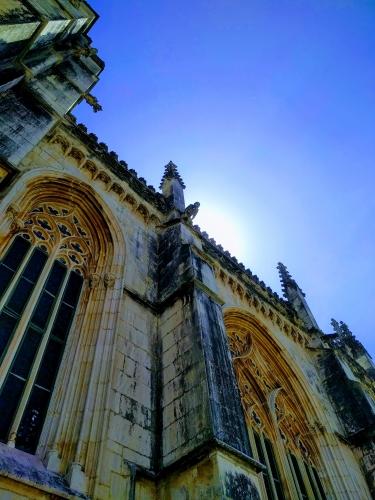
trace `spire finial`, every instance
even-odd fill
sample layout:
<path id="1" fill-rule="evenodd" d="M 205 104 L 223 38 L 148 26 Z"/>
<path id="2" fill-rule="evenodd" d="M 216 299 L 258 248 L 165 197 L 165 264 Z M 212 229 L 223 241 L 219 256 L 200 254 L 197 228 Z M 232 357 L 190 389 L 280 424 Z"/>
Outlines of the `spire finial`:
<path id="1" fill-rule="evenodd" d="M 288 299 L 288 295 L 287 292 L 288 288 L 292 288 L 297 289 L 297 287 L 305 298 L 305 295 L 300 288 L 296 282 L 292 277 L 287 268 L 283 263 L 279 262 L 277 266 L 278 271 L 279 273 L 281 284 L 284 297 Z"/>
<path id="2" fill-rule="evenodd" d="M 350 348 L 352 354 L 357 358 L 362 355 L 365 354 L 367 358 L 367 362 L 363 360 L 359 361 L 360 365 L 367 370 L 370 369 L 371 373 L 375 373 L 375 369 L 372 361 L 370 361 L 371 358 L 362 344 L 356 337 L 349 328 L 347 324 L 342 321 L 339 322 L 332 318 L 331 321 L 331 325 L 334 331 L 334 337 L 335 337 L 333 342 L 336 347 L 344 347 L 346 346 Z"/>
<path id="3" fill-rule="evenodd" d="M 171 161 L 166 165 L 165 166 L 165 170 L 161 181 L 160 188 L 162 188 L 165 180 L 175 179 L 179 181 L 183 189 L 186 187 L 178 171 L 178 167 Z"/>
<path id="4" fill-rule="evenodd" d="M 340 335 L 346 337 L 354 337 L 353 333 L 352 333 L 347 324 L 342 321 L 339 322 L 332 318 L 331 321 L 331 325 L 333 328 L 335 334 Z"/>
<path id="5" fill-rule="evenodd" d="M 169 204 L 170 209 L 177 210 L 182 214 L 185 210 L 185 206 L 184 193 L 185 185 L 179 173 L 176 165 L 171 161 L 165 166 L 165 170 L 162 178 L 160 187 L 164 196 Z"/>
<path id="6" fill-rule="evenodd" d="M 287 269 L 285 265 L 279 262 L 277 266 L 279 273 L 282 287 L 283 295 L 294 309 L 300 318 L 308 329 L 319 329 L 315 319 L 305 299 L 305 295 L 300 288 Z"/>

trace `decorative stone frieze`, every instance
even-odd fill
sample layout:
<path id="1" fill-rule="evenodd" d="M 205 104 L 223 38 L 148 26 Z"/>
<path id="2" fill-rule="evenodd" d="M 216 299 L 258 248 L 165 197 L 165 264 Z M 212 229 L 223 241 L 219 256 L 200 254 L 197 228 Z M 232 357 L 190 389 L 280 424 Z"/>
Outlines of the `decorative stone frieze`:
<path id="1" fill-rule="evenodd" d="M 129 186 L 123 181 L 115 180 L 108 171 L 104 171 L 100 165 L 92 159 L 87 157 L 84 151 L 72 145 L 68 135 L 64 134 L 59 131 L 55 131 L 49 138 L 49 144 L 60 147 L 63 156 L 70 158 L 74 161 L 78 168 L 87 173 L 92 181 L 100 183 L 104 186 L 105 190 L 116 195 L 120 201 L 126 204 L 134 213 L 139 215 L 143 219 L 145 223 L 155 226 L 161 223 L 160 215 L 151 212 L 141 200 L 128 192 Z"/>
<path id="2" fill-rule="evenodd" d="M 248 307 L 253 310 L 262 315 L 265 319 L 269 320 L 276 325 L 291 339 L 302 346 L 306 346 L 308 343 L 308 339 L 306 333 L 299 327 L 302 325 L 297 326 L 295 321 L 292 322 L 284 316 L 277 306 L 265 301 L 263 297 L 259 295 L 256 291 L 249 290 L 249 284 L 247 286 L 239 281 L 239 279 L 234 277 L 216 264 L 214 268 L 216 278 L 222 281 L 224 284 L 229 286 L 234 295 Z"/>

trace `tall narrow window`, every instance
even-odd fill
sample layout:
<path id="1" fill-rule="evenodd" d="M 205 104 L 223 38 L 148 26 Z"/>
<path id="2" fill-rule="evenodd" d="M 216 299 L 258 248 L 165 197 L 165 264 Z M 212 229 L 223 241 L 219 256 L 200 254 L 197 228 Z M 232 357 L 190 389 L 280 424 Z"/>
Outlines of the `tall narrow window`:
<path id="1" fill-rule="evenodd" d="M 10 282 L 23 259 L 30 246 L 30 242 L 18 235 L 13 241 L 13 242 L 0 264 L 0 298 L 2 297 Z"/>
<path id="2" fill-rule="evenodd" d="M 258 433 L 254 431 L 253 430 L 256 447 L 257 452 L 259 460 L 262 464 L 267 466 L 264 453 L 261 439 Z M 274 495 L 272 489 L 270 477 L 268 467 L 267 470 L 262 472 L 262 474 L 267 495 L 267 496 L 270 500 L 274 500 Z"/>
<path id="3" fill-rule="evenodd" d="M 75 311 L 82 285 L 82 277 L 73 272 L 71 272 L 66 289 L 55 320 L 52 329 L 43 357 L 39 367 L 38 373 L 29 398 L 17 435 L 16 446 L 27 451 L 34 451 L 37 445 L 54 384 L 62 356 L 66 340 Z"/>
<path id="4" fill-rule="evenodd" d="M 266 450 L 270 467 L 270 473 L 277 493 L 278 499 L 283 500 L 284 496 L 279 470 L 276 460 L 274 451 L 273 446 L 270 440 L 265 437 L 264 440 Z"/>
<path id="5" fill-rule="evenodd" d="M 25 305 L 35 285 L 41 271 L 48 257 L 42 250 L 36 247 L 28 260 L 19 279 L 13 289 L 0 314 L 0 360 L 3 356 L 6 348 L 17 325 Z M 7 280 L 8 286 L 15 274 L 16 274 L 17 266 L 22 263 L 21 258 L 25 255 L 27 248 L 23 242 L 21 237 L 17 237 L 7 254 L 2 263 L 0 271 L 1 275 L 5 274 L 7 278 L 2 281 L 4 286 Z M 3 294 L 6 290 L 5 286 Z"/>
<path id="6" fill-rule="evenodd" d="M 37 207 L 26 215 L 23 231 L 14 238 L 0 263 L 0 369 L 0 441 L 12 441 L 16 447 L 29 452 L 35 452 L 39 439 L 69 333 L 79 301 L 83 283 L 83 275 L 91 255 L 88 232 L 81 224 L 73 209 L 45 204 Z"/>
<path id="7" fill-rule="evenodd" d="M 292 454 L 289 455 L 293 473 L 294 471 L 294 476 L 296 479 L 296 486 L 300 493 L 303 500 L 308 499 L 308 496 L 305 483 L 304 482 L 301 470 L 296 457 Z"/>
<path id="8" fill-rule="evenodd" d="M 312 472 L 320 494 L 322 499 L 322 500 L 326 500 L 326 498 L 327 498 L 322 484 L 318 473 L 315 467 L 311 467 Z"/>

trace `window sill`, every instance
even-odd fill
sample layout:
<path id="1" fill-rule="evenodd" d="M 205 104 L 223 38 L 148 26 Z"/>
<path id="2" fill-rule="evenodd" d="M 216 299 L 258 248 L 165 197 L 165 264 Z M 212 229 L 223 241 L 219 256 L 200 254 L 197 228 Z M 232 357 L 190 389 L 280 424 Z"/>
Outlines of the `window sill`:
<path id="1" fill-rule="evenodd" d="M 10 447 L 0 442 L 0 476 L 2 476 L 52 495 L 62 498 L 71 499 L 87 499 L 88 497 L 70 489 L 67 483 L 61 475 L 47 470 L 40 459 L 36 456 L 27 453 Z"/>

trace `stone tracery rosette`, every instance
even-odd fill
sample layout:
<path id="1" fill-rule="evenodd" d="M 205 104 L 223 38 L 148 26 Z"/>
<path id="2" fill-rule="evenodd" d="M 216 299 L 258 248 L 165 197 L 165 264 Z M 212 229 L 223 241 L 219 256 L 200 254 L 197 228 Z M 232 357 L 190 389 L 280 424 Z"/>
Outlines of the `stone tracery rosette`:
<path id="1" fill-rule="evenodd" d="M 86 275 L 92 258 L 92 240 L 87 229 L 83 223 L 75 208 L 56 203 L 43 203 L 38 205 L 26 214 L 22 219 L 22 224 L 19 225 L 16 232 L 33 244 L 38 246 L 49 253 L 55 253 L 55 258 L 61 261 L 70 268 Z"/>

